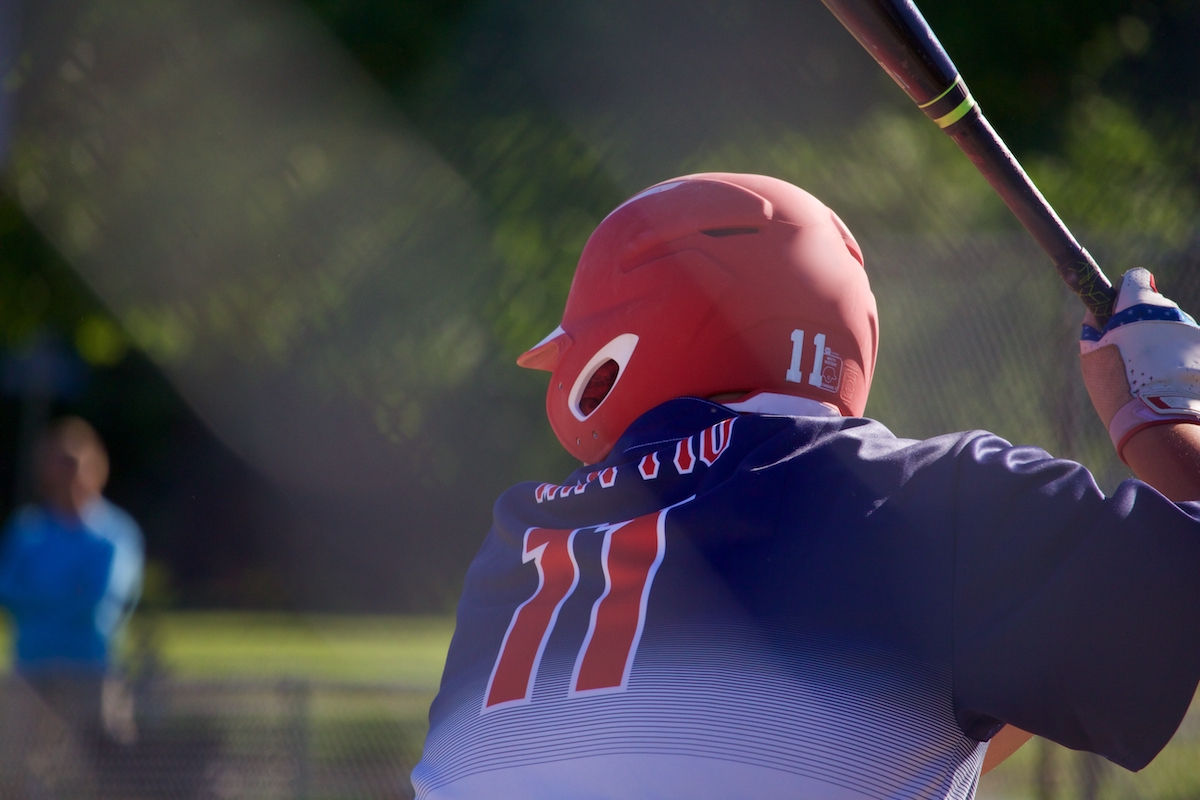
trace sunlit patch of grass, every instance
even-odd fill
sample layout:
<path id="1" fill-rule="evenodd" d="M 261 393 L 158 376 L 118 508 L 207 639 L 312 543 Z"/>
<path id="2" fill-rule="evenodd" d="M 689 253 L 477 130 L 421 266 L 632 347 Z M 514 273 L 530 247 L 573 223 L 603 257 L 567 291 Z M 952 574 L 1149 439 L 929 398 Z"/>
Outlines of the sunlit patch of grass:
<path id="1" fill-rule="evenodd" d="M 358 682 L 396 683 L 436 690 L 454 624 L 447 618 L 390 616 L 299 616 L 275 614 L 217 613 L 176 613 L 137 622 L 154 626 L 149 634 L 165 668 L 177 677 L 290 677 Z M 132 656 L 139 641 L 136 627 L 126 639 L 126 654 Z"/>
<path id="2" fill-rule="evenodd" d="M 145 659 L 151 655 L 169 676 L 187 679 L 254 679 L 287 678 L 359 683 L 395 684 L 426 691 L 436 691 L 454 625 L 449 617 L 306 615 L 242 612 L 169 612 L 135 617 L 121 643 L 121 661 L 135 672 L 145 667 Z M 5 625 L 0 627 L 3 666 L 7 670 L 11 664 L 9 628 Z"/>
<path id="3" fill-rule="evenodd" d="M 1092 755 L 1076 752 L 1036 738 L 981 780 L 977 797 L 981 800 L 1040 800 L 1044 798 L 1114 800 L 1137 798 L 1160 800 L 1186 800 L 1200 796 L 1200 704 L 1194 701 L 1192 709 L 1167 747 L 1143 770 L 1133 773 Z"/>

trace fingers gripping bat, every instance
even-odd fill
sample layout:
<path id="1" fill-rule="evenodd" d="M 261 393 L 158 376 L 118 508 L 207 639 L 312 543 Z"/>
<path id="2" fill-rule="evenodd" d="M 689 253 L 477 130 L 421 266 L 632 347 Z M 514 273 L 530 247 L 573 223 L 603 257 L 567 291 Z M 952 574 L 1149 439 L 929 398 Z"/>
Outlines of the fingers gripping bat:
<path id="1" fill-rule="evenodd" d="M 957 70 L 924 18 L 911 0 L 821 0 L 931 120 L 946 132 L 958 145 L 1054 263 L 1062 279 L 1102 324 L 1111 316 L 1115 293 L 1111 284 L 1089 253 L 1079 244 L 1036 187 L 982 113 Z"/>

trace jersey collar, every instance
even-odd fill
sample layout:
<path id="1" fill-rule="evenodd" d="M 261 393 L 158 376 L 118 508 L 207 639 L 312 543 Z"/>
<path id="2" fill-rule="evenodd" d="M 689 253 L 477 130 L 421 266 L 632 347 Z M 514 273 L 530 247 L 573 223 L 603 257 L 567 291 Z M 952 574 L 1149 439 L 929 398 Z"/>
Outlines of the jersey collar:
<path id="1" fill-rule="evenodd" d="M 736 412 L 721 404 L 693 397 L 684 397 L 668 401 L 645 413 L 631 424 L 615 444 L 609 458 L 615 455 L 624 456 L 635 450 L 677 440 L 691 435 L 701 429 L 726 419 L 737 416 Z"/>
<path id="2" fill-rule="evenodd" d="M 613 455 L 626 456 L 632 451 L 673 441 L 692 435 L 698 430 L 743 413 L 767 414 L 784 416 L 841 417 L 840 413 L 829 406 L 810 399 L 769 392 L 759 392 L 738 403 L 720 404 L 699 398 L 685 397 L 668 401 L 647 412 L 632 423 L 618 440 L 611 451 Z"/>

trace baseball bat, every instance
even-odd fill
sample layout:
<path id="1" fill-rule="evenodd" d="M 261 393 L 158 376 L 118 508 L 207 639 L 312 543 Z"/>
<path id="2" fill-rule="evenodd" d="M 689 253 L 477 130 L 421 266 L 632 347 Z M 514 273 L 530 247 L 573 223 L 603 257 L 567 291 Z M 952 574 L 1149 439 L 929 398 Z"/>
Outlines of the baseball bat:
<path id="1" fill-rule="evenodd" d="M 1044 251 L 1050 256 L 1063 280 L 1103 325 L 1111 317 L 1115 293 L 1110 281 L 1053 210 L 983 114 L 957 70 L 925 19 L 911 0 L 821 0 L 928 117 L 953 139 Z"/>

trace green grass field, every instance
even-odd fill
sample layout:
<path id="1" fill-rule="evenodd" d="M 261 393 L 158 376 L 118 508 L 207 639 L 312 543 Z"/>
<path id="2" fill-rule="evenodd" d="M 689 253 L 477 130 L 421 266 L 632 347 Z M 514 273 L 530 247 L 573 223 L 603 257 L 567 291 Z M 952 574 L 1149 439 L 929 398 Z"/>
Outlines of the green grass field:
<path id="1" fill-rule="evenodd" d="M 1087 800 L 1091 798 L 1098 800 L 1191 800 L 1200 796 L 1200 708 L 1194 704 L 1193 709 L 1170 744 L 1141 772 L 1131 773 L 1095 756 L 1075 752 L 1036 738 L 995 770 L 982 778 L 977 796 L 978 800 Z"/>
<path id="2" fill-rule="evenodd" d="M 187 680 L 272 680 L 292 678 L 343 684 L 374 684 L 398 686 L 414 690 L 406 696 L 413 707 L 400 714 L 412 724 L 405 734 L 406 747 L 418 748 L 423 737 L 425 708 L 436 690 L 454 624 L 449 617 L 299 615 L 221 612 L 175 612 L 138 616 L 123 641 L 123 659 L 135 670 L 148 647 L 169 676 Z M 1036 739 L 980 782 L 980 800 L 1022 800 L 1040 797 L 1086 798 L 1089 769 L 1093 769 L 1082 755 Z M 1097 798 L 1200 798 L 1200 710 L 1198 706 L 1184 723 L 1174 742 L 1145 770 L 1135 776 L 1104 762 L 1100 767 Z M 9 627 L 0 617 L 0 668 L 9 669 L 10 654 Z M 1049 781 L 1048 792 L 1037 788 Z"/>
<path id="3" fill-rule="evenodd" d="M 186 679 L 269 679 L 289 677 L 339 682 L 397 684 L 423 691 L 436 691 L 454 623 L 448 617 L 299 615 L 234 612 L 173 612 L 135 617 L 122 641 L 122 660 L 136 670 L 146 648 L 156 655 L 162 668 L 171 676 Z M 0 629 L 0 647 L 3 669 L 7 672 L 11 665 L 10 632 L 6 621 Z"/>

